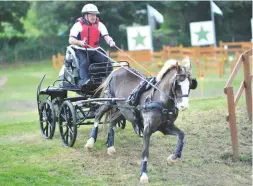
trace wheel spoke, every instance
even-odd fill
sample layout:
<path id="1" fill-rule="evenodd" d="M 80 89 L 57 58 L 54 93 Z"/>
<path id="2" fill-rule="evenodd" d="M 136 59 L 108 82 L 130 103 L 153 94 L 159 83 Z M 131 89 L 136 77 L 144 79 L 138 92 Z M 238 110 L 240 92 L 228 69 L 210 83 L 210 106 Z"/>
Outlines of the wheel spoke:
<path id="1" fill-rule="evenodd" d="M 48 135 L 48 123 L 46 123 L 46 125 L 44 129 L 43 128 L 43 132 L 47 137 Z"/>
<path id="2" fill-rule="evenodd" d="M 74 134 L 74 133 L 71 127 L 68 126 L 69 131 L 73 134 Z"/>
<path id="3" fill-rule="evenodd" d="M 66 121 L 67 121 L 66 117 L 67 116 L 61 113 L 61 117 Z"/>
<path id="4" fill-rule="evenodd" d="M 49 127 L 52 128 L 53 127 L 50 121 L 47 121 L 47 124 L 51 126 Z"/>
<path id="5" fill-rule="evenodd" d="M 66 136 L 67 130 L 65 130 L 65 132 L 63 134 L 64 138 Z"/>
<path id="6" fill-rule="evenodd" d="M 44 131 L 48 128 L 48 124 L 47 122 L 44 128 L 43 127 L 43 132 L 46 132 Z"/>
<path id="7" fill-rule="evenodd" d="M 47 120 L 51 122 L 52 120 L 52 116 L 51 111 L 52 113 L 51 108 L 48 113 L 48 111 L 46 112 Z"/>
<path id="8" fill-rule="evenodd" d="M 69 137 L 68 133 L 68 129 L 67 127 L 66 134 L 66 144 L 68 144 L 68 137 Z"/>
<path id="9" fill-rule="evenodd" d="M 48 117 L 47 116 L 46 111 L 44 108 L 42 112 L 42 118 L 44 122 L 44 118 Z"/>
<path id="10" fill-rule="evenodd" d="M 48 136 L 48 126 L 47 124 L 46 131 L 46 136 Z"/>
<path id="11" fill-rule="evenodd" d="M 66 107 L 66 114 L 67 122 L 68 124 L 72 121 L 70 121 L 71 116 L 71 112 L 69 108 L 70 107 Z"/>
<path id="12" fill-rule="evenodd" d="M 70 130 L 69 134 L 71 142 L 73 138 L 73 133 L 70 128 L 69 132 Z"/>
<path id="13" fill-rule="evenodd" d="M 48 119 L 50 118 L 51 109 L 49 104 L 46 104 L 45 107 L 45 112 Z"/>
<path id="14" fill-rule="evenodd" d="M 63 108 L 64 113 L 65 117 L 66 118 L 64 118 L 67 123 L 67 113 L 65 105 Z"/>

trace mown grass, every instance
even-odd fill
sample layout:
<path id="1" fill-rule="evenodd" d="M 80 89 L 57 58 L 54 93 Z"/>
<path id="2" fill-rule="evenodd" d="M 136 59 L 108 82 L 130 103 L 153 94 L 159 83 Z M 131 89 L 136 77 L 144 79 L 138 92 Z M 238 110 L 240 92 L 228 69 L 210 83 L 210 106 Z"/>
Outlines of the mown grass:
<path id="1" fill-rule="evenodd" d="M 52 69 L 51 62 L 49 61 L 42 61 L 42 62 L 23 64 L 17 65 L 19 66 L 6 67 L 2 67 L 0 71 L 0 76 L 4 75 L 7 76 L 8 80 L 5 86 L 1 88 L 0 95 L 0 100 L 1 102 L 12 101 L 18 101 L 35 100 L 36 96 L 37 85 L 38 85 L 40 80 L 45 73 L 47 74 L 47 75 L 44 82 L 44 86 L 47 86 L 51 84 L 57 79 L 59 70 L 55 71 Z"/>
<path id="2" fill-rule="evenodd" d="M 74 148 L 66 148 L 61 144 L 57 129 L 53 140 L 44 140 L 40 133 L 38 122 L 25 122 L 21 123 L 4 124 L 0 125 L 0 145 L 1 155 L 0 162 L 1 166 L 0 173 L 0 181 L 1 185 L 129 185 L 139 185 L 138 175 L 141 161 L 142 139 L 134 134 L 130 124 L 128 124 L 125 130 L 117 129 L 115 140 L 117 152 L 116 156 L 110 157 L 106 154 L 105 139 L 101 128 L 98 140 L 93 151 L 89 153 L 84 151 L 83 146 L 86 140 L 88 139 L 91 126 L 83 126 L 79 128 L 77 140 Z M 251 152 L 252 138 L 251 123 L 247 119 L 245 105 L 241 101 L 237 113 L 238 129 L 240 148 L 240 160 L 235 162 L 232 160 L 231 151 L 231 145 L 228 124 L 225 120 L 226 112 L 226 103 L 222 97 L 208 99 L 195 99 L 190 102 L 191 107 L 187 112 L 182 112 L 176 122 L 178 127 L 182 129 L 186 134 L 185 141 L 185 146 L 181 162 L 173 166 L 166 165 L 166 157 L 175 150 L 176 142 L 176 137 L 170 136 L 164 136 L 160 133 L 156 133 L 152 136 L 151 140 L 149 165 L 148 165 L 150 185 L 236 185 L 251 185 L 251 176 L 252 156 Z"/>
<path id="3" fill-rule="evenodd" d="M 59 70 L 55 71 L 52 69 L 51 62 L 47 60 L 44 61 L 24 64 L 20 64 L 11 66 L 2 66 L 0 69 L 0 77 L 5 76 L 9 79 L 3 87 L 0 87 L 0 101 L 1 105 L 0 110 L 0 123 L 7 122 L 14 122 L 27 121 L 27 118 L 34 120 L 38 117 L 37 110 L 36 99 L 37 87 L 43 75 L 46 73 L 47 75 L 43 84 L 44 88 L 50 85 L 57 79 Z"/>

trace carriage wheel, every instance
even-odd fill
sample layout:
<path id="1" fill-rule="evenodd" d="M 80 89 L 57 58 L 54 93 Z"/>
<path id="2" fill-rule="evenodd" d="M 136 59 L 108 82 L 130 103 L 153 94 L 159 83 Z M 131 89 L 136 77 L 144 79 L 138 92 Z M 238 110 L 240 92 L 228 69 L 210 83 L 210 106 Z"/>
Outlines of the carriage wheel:
<path id="1" fill-rule="evenodd" d="M 77 134 L 76 115 L 75 110 L 71 102 L 69 101 L 64 101 L 61 106 L 59 113 L 59 121 L 58 119 L 59 125 L 59 130 L 61 138 L 63 142 L 64 146 L 72 147 L 74 145 L 76 138 Z"/>
<path id="2" fill-rule="evenodd" d="M 45 139 L 51 139 L 53 137 L 55 129 L 56 118 L 55 115 L 54 107 L 51 101 L 49 100 L 47 100 L 41 104 L 41 107 L 39 112 L 40 122 L 40 127 L 42 134 L 43 135 Z"/>
<path id="3" fill-rule="evenodd" d="M 117 126 L 122 129 L 124 129 L 126 125 L 126 119 L 124 118 L 120 118 L 119 121 L 118 120 L 116 126 Z"/>

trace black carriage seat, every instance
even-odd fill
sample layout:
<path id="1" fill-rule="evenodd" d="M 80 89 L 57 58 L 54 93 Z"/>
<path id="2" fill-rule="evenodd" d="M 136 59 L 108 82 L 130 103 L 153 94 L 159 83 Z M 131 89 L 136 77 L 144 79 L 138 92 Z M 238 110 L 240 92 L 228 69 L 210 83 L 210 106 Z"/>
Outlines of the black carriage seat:
<path id="1" fill-rule="evenodd" d="M 64 79 L 64 83 L 62 83 L 61 87 L 69 87 L 75 85 L 73 86 L 78 86 L 78 83 L 80 79 L 79 72 L 79 64 L 78 59 L 76 55 L 76 46 L 71 45 L 67 47 L 67 50 L 64 63 L 65 68 L 63 77 L 59 78 Z M 90 91 L 98 87 L 108 76 L 112 71 L 114 67 L 120 67 L 120 65 L 116 65 L 118 64 L 114 62 L 110 62 L 109 59 L 106 63 L 106 61 L 97 63 L 90 61 L 90 65 L 88 71 L 88 75 L 91 81 L 90 80 L 89 86 L 84 89 L 88 88 L 88 90 L 84 92 Z M 129 67 L 129 65 L 127 61 L 123 61 L 119 62 L 122 63 L 124 67 Z"/>
<path id="2" fill-rule="evenodd" d="M 51 87 L 47 87 L 49 88 L 46 88 L 42 90 L 41 90 L 39 94 L 42 95 L 48 95 L 52 97 L 52 98 L 57 97 L 66 97 L 67 95 L 67 90 L 62 88 Z"/>
<path id="3" fill-rule="evenodd" d="M 79 65 L 78 58 L 76 55 L 76 46 L 71 45 L 67 47 L 67 49 L 66 54 L 64 62 L 65 69 L 64 72 L 64 79 L 71 83 L 73 85 L 78 85 L 78 81 L 80 80 L 79 71 Z M 90 64 L 88 71 L 88 76 L 90 77 L 92 84 L 100 84 L 104 79 L 104 78 L 108 76 L 112 70 L 112 66 L 109 61 L 105 62 L 107 61 L 103 62 L 95 63 L 91 61 L 89 62 Z"/>
<path id="4" fill-rule="evenodd" d="M 101 62 L 99 63 L 93 63 L 89 66 L 89 70 L 88 71 L 90 79 L 93 84 L 98 84 L 100 85 L 109 75 L 112 71 L 113 70 L 113 66 L 112 66 L 111 62 Z"/>
<path id="5" fill-rule="evenodd" d="M 73 45 L 72 47 L 71 45 L 67 47 L 66 55 L 65 56 L 64 65 L 66 68 L 66 69 L 70 70 L 72 74 L 71 73 L 72 77 L 79 78 L 79 66 L 78 59 L 76 55 L 76 50 Z"/>

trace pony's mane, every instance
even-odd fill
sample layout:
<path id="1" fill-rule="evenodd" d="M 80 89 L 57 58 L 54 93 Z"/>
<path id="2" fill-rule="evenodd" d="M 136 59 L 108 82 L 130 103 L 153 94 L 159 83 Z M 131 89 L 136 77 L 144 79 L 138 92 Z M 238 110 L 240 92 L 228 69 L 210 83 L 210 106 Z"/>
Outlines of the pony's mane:
<path id="1" fill-rule="evenodd" d="M 169 59 L 171 60 L 167 60 L 164 64 L 164 65 L 157 75 L 156 77 L 156 81 L 158 82 L 162 80 L 163 76 L 171 69 L 175 67 L 176 67 L 177 63 L 177 60 L 173 59 Z"/>
<path id="2" fill-rule="evenodd" d="M 156 79 L 157 81 L 161 81 L 163 77 L 167 72 L 173 68 L 175 68 L 178 64 L 178 66 L 182 66 L 188 68 L 192 67 L 191 66 L 190 61 L 190 59 L 187 55 L 182 61 L 178 62 L 178 61 L 174 59 L 170 59 L 165 62 L 164 65 L 158 74 L 157 73 Z"/>

